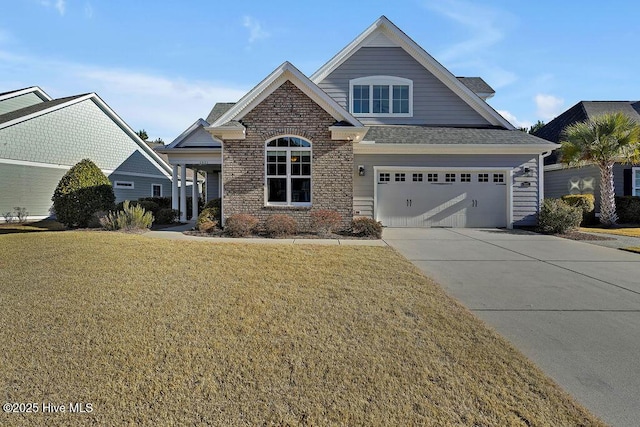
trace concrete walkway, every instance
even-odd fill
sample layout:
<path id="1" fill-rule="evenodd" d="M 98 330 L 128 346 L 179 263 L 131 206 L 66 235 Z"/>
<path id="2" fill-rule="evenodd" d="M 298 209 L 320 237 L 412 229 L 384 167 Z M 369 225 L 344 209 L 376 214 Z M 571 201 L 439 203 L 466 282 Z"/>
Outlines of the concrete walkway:
<path id="1" fill-rule="evenodd" d="M 382 240 L 344 239 L 276 239 L 252 237 L 253 238 L 233 238 L 217 237 L 195 236 L 187 235 L 182 232 L 193 229 L 193 223 L 188 223 L 173 227 L 167 228 L 160 230 L 152 230 L 145 233 L 144 236 L 152 238 L 179 240 L 200 241 L 214 243 L 238 243 L 261 244 L 293 244 L 304 245 L 308 244 L 319 245 L 365 246 L 387 246 L 386 242 Z"/>
<path id="2" fill-rule="evenodd" d="M 383 239 L 441 285 L 444 289 L 512 343 L 580 402 L 609 424 L 616 426 L 637 426 L 640 415 L 640 255 L 583 242 L 513 230 L 482 229 L 385 229 Z"/>

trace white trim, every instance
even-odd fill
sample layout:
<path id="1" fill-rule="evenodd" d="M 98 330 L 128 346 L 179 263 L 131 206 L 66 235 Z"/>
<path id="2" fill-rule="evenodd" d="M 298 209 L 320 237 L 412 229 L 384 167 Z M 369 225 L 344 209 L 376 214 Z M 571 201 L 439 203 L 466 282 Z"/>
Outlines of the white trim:
<path id="1" fill-rule="evenodd" d="M 27 216 L 26 218 L 26 222 L 34 221 L 38 221 L 48 219 L 52 217 L 47 215 L 43 216 L 41 215 L 39 216 Z M 0 223 L 6 223 L 5 219 L 4 218 L 0 218 Z M 16 224 L 20 224 L 14 221 L 13 223 Z M 25 225 L 29 225 L 28 223 L 26 224 L 22 224 Z"/>
<path id="2" fill-rule="evenodd" d="M 2 101 L 24 95 L 31 93 L 33 93 L 37 96 L 44 101 L 50 101 L 53 99 L 38 86 L 35 86 L 7 93 L 3 95 L 0 95 L 0 101 Z"/>
<path id="3" fill-rule="evenodd" d="M 354 154 L 534 154 L 538 155 L 543 152 L 549 151 L 549 144 L 388 144 L 366 143 L 354 144 Z"/>
<path id="4" fill-rule="evenodd" d="M 113 184 L 113 188 L 116 189 L 132 190 L 135 189 L 135 183 L 132 181 L 126 181 L 114 180 Z"/>
<path id="5" fill-rule="evenodd" d="M 200 127 L 205 128 L 209 126 L 208 122 L 201 118 L 197 119 L 191 126 L 184 131 L 169 144 L 164 147 L 164 149 L 173 149 L 179 146 L 182 141 L 184 140 Z M 157 150 L 161 152 L 163 151 Z"/>
<path id="6" fill-rule="evenodd" d="M 151 183 L 151 197 L 163 197 L 163 184 L 155 183 Z M 159 196 L 155 196 L 154 193 L 154 187 L 156 187 L 156 186 L 160 187 L 160 194 Z"/>
<path id="7" fill-rule="evenodd" d="M 513 229 L 513 169 L 506 167 L 450 167 L 406 166 L 373 166 L 373 182 L 374 188 L 373 211 L 373 218 L 378 222 L 378 199 L 377 195 L 378 183 L 377 178 L 379 173 L 389 171 L 389 172 L 398 171 L 403 172 L 412 171 L 421 172 L 426 174 L 430 171 L 442 172 L 447 171 L 453 171 L 457 173 L 465 171 L 474 172 L 479 172 L 490 171 L 504 173 L 506 188 L 506 210 L 507 229 Z"/>
<path id="8" fill-rule="evenodd" d="M 382 16 L 324 65 L 309 78 L 318 85 L 323 80 L 371 39 L 381 32 L 388 38 L 402 48 L 425 68 L 456 94 L 472 108 L 493 125 L 501 126 L 513 131 L 515 127 L 488 104 L 456 78 L 453 74 L 438 62 L 421 47 L 384 16 Z"/>
<path id="9" fill-rule="evenodd" d="M 243 97 L 231 108 L 207 128 L 211 133 L 214 128 L 218 128 L 231 120 L 239 120 L 265 99 L 286 81 L 290 81 L 334 118 L 339 121 L 345 121 L 356 127 L 363 127 L 361 123 L 294 66 L 288 62 L 284 62 L 269 75 Z"/>
<path id="10" fill-rule="evenodd" d="M 120 175 L 137 177 L 156 178 L 164 178 L 171 179 L 168 177 L 158 175 L 141 173 L 131 172 L 125 172 L 110 170 L 103 169 L 103 171 L 106 175 L 110 176 L 115 175 Z"/>
<path id="11" fill-rule="evenodd" d="M 313 143 L 306 138 L 296 135 L 284 134 L 269 139 L 264 142 L 264 206 L 302 207 L 307 207 L 312 206 L 313 198 Z M 269 176 L 267 173 L 267 153 L 270 151 L 284 151 L 287 153 L 286 162 L 286 175 L 273 175 Z M 309 152 L 310 156 L 310 175 L 291 175 L 291 151 L 302 151 Z M 280 179 L 285 177 L 287 184 L 286 202 L 268 202 L 268 178 Z M 294 202 L 291 200 L 292 190 L 292 179 L 297 178 L 309 179 L 309 202 Z M 310 147 L 267 147 L 267 143 L 283 137 L 291 137 L 303 140 L 309 143 Z"/>
<path id="12" fill-rule="evenodd" d="M 632 171 L 631 178 L 632 180 L 631 184 L 632 190 L 632 195 L 635 196 L 640 196 L 640 185 L 636 185 L 636 174 L 639 174 L 639 178 L 640 176 L 640 167 L 632 167 Z"/>
<path id="13" fill-rule="evenodd" d="M 356 78 L 349 81 L 349 112 L 356 117 L 413 117 L 413 81 L 409 79 L 393 76 L 384 76 L 378 75 L 376 76 L 369 76 Z M 388 86 L 389 90 L 389 113 L 373 113 L 373 86 L 377 85 Z M 354 113 L 353 106 L 354 100 L 353 87 L 357 85 L 369 87 L 369 113 Z M 409 113 L 397 113 L 393 112 L 393 86 L 408 86 L 409 90 L 408 97 L 409 109 Z"/>

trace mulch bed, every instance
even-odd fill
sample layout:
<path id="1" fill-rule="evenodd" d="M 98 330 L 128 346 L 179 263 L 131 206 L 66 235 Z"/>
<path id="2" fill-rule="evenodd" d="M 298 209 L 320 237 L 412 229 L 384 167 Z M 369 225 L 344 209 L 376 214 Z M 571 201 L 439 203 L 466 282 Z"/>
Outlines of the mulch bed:
<path id="1" fill-rule="evenodd" d="M 333 233 L 323 236 L 312 233 L 300 233 L 295 235 L 290 235 L 278 237 L 273 239 L 283 238 L 281 239 L 329 239 L 352 240 L 379 240 L 373 237 L 363 237 L 345 233 L 343 234 L 337 233 Z M 187 231 L 183 231 L 183 234 L 192 236 L 205 237 L 230 237 L 221 230 L 215 230 L 211 232 L 202 232 L 195 230 L 189 230 Z M 246 238 L 272 238 L 264 234 L 259 234 L 253 235 L 246 236 Z"/>
<path id="2" fill-rule="evenodd" d="M 573 240 L 579 240 L 577 241 L 584 240 L 600 241 L 609 240 L 617 240 L 614 238 L 600 235 L 585 233 L 574 231 L 563 234 L 555 234 L 555 236 Z"/>

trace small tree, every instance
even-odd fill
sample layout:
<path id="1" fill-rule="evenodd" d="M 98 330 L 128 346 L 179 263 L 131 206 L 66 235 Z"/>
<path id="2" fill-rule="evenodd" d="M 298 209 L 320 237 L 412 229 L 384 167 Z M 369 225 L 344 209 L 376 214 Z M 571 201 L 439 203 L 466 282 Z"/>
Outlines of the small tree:
<path id="1" fill-rule="evenodd" d="M 137 134 L 143 141 L 147 141 L 148 137 L 148 136 L 147 132 L 143 129 L 142 129 L 138 131 Z"/>
<path id="2" fill-rule="evenodd" d="M 86 227 L 96 211 L 108 211 L 114 209 L 115 196 L 111 183 L 101 170 L 89 159 L 84 159 L 72 167 L 62 178 L 58 184 L 52 197 L 53 207 L 57 220 L 69 227 L 77 226 Z"/>

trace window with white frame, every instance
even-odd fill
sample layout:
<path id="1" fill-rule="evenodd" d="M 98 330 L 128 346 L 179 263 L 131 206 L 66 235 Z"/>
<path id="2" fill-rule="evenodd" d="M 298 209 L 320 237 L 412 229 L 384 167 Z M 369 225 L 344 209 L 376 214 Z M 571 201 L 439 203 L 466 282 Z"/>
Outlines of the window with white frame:
<path id="1" fill-rule="evenodd" d="M 350 80 L 350 109 L 351 113 L 358 117 L 378 117 L 390 116 L 411 117 L 413 114 L 413 82 L 408 79 L 391 76 L 371 76 Z"/>
<path id="2" fill-rule="evenodd" d="M 635 196 L 640 196 L 640 167 L 633 167 L 632 170 L 632 195 Z"/>
<path id="3" fill-rule="evenodd" d="M 265 152 L 266 174 L 266 204 L 273 205 L 303 206 L 311 204 L 311 161 L 312 155 L 310 142 L 298 137 L 290 136 L 283 136 L 266 142 Z"/>
<path id="4" fill-rule="evenodd" d="M 152 197 L 162 197 L 162 185 L 160 184 L 152 184 Z"/>
<path id="5" fill-rule="evenodd" d="M 134 182 L 128 181 L 114 181 L 114 188 L 119 189 L 135 189 Z"/>

